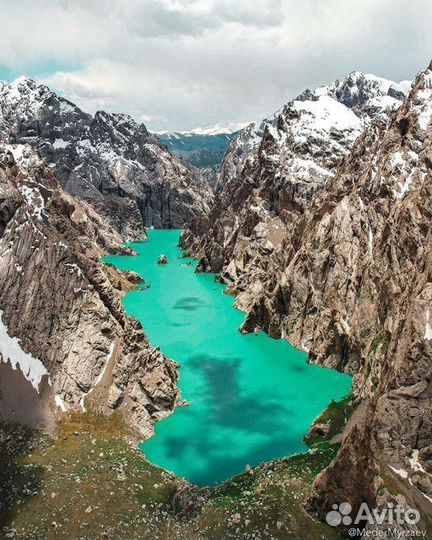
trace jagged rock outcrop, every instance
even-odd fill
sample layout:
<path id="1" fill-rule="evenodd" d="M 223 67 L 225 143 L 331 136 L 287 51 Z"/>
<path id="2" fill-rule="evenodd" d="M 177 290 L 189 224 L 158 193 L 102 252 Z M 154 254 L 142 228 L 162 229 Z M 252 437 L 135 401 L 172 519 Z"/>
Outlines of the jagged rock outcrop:
<path id="1" fill-rule="evenodd" d="M 127 421 L 145 437 L 152 433 L 152 423 L 172 410 L 178 398 L 176 366 L 159 351 L 150 346 L 138 321 L 128 318 L 122 306 L 122 287 L 132 285 L 113 268 L 103 264 L 100 259 L 103 253 L 114 249 L 121 236 L 107 228 L 92 207 L 64 192 L 51 170 L 28 145 L 0 145 L 0 302 L 2 339 L 0 345 L 0 356 L 32 383 L 37 391 L 51 398 L 50 408 L 83 410 L 87 407 L 107 413 L 116 409 L 122 410 Z"/>
<path id="2" fill-rule="evenodd" d="M 333 503 L 350 502 L 355 510 L 362 501 L 374 508 L 393 498 L 387 484 L 389 476 L 398 484 L 399 495 L 395 499 L 430 516 L 432 512 L 432 245 L 432 65 L 416 78 L 410 95 L 393 113 L 383 112 L 392 99 L 401 98 L 400 89 L 390 86 L 386 94 L 363 101 L 360 90 L 335 92 L 336 99 L 352 105 L 352 94 L 359 99 L 351 110 L 368 127 L 359 138 L 351 131 L 320 146 L 315 131 L 296 143 L 294 126 L 286 130 L 287 118 L 280 118 L 282 130 L 267 129 L 253 162 L 258 172 L 246 164 L 240 175 L 228 182 L 214 212 L 206 219 L 192 224 L 182 243 L 201 256 L 203 269 L 220 271 L 238 297 L 238 305 L 249 311 L 243 330 L 250 331 L 259 326 L 275 337 L 284 337 L 309 352 L 309 360 L 354 374 L 353 395 L 359 406 L 343 437 L 341 449 L 334 463 L 318 477 L 308 509 L 323 519 Z M 300 106 L 290 104 L 285 112 L 293 115 Z M 307 156 L 308 164 L 301 168 L 294 164 Z M 299 148 L 305 148 L 301 158 L 292 154 Z M 276 141 L 282 141 L 276 153 Z M 320 99 L 310 102 L 313 108 Z M 281 158 L 290 154 L 289 162 Z"/>
<path id="3" fill-rule="evenodd" d="M 164 265 L 168 264 L 168 259 L 166 255 L 162 254 L 158 257 L 157 264 L 161 264 Z"/>
<path id="4" fill-rule="evenodd" d="M 266 125 L 272 123 L 277 112 L 273 118 L 265 120 L 254 122 L 250 124 L 240 131 L 234 139 L 230 143 L 227 149 L 216 181 L 215 188 L 216 193 L 221 193 L 228 181 L 238 175 L 241 171 L 247 159 L 252 159 L 259 147 Z"/>
<path id="5" fill-rule="evenodd" d="M 92 116 L 85 113 L 72 103 L 58 96 L 46 87 L 26 78 L 21 78 L 10 84 L 0 85 L 0 139 L 8 143 L 30 144 L 49 165 L 65 190 L 71 194 L 85 200 L 120 233 L 123 239 L 140 238 L 145 235 L 144 227 L 176 228 L 207 210 L 212 197 L 209 187 L 194 170 L 186 166 L 166 149 L 155 135 L 150 134 L 143 124 L 137 124 L 131 117 L 121 114 L 111 114 L 101 111 Z"/>

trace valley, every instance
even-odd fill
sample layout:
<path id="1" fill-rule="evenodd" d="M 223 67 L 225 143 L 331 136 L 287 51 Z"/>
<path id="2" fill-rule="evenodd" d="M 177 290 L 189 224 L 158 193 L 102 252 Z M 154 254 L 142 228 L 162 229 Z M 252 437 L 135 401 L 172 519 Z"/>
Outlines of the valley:
<path id="1" fill-rule="evenodd" d="M 236 138 L 240 130 L 248 124 L 233 124 L 228 126 L 218 125 L 212 128 L 191 130 L 191 132 L 165 132 L 158 134 L 161 141 L 173 153 L 199 170 L 211 187 L 215 188 L 218 181 L 218 177 L 225 153 L 230 142 Z"/>
<path id="2" fill-rule="evenodd" d="M 380 510 L 397 505 L 418 510 L 419 522 L 396 530 L 432 534 L 432 336 L 430 316 L 432 308 L 432 137 L 432 63 L 411 81 L 397 82 L 357 71 L 331 83 L 301 92 L 272 115 L 246 126 L 212 149 L 212 188 L 204 172 L 177 156 L 178 151 L 127 115 L 99 111 L 92 115 L 27 77 L 0 85 L 0 450 L 4 466 L 0 474 L 0 522 L 4 538 L 158 538 L 162 539 L 344 538 L 348 533 L 347 521 L 327 526 L 328 511 L 345 501 L 355 513 L 363 503 Z M 389 531 L 393 523 L 361 523 L 366 532 Z"/>

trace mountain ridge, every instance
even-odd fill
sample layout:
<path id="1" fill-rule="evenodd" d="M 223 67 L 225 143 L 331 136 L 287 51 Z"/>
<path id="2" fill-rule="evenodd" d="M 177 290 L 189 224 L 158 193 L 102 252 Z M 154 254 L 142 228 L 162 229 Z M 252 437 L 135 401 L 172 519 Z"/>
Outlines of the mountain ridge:
<path id="1" fill-rule="evenodd" d="M 158 138 L 149 133 L 144 124 L 137 124 L 130 116 L 99 111 L 93 116 L 84 112 L 71 102 L 57 95 L 44 85 L 40 85 L 31 79 L 23 77 L 10 84 L 3 85 L 0 89 L 0 126 L 4 143 L 27 143 L 33 146 L 54 171 L 63 187 L 70 193 L 87 201 L 126 239 L 145 237 L 145 227 L 179 227 L 188 219 L 201 212 L 208 210 L 212 197 L 211 192 L 197 172 L 183 164 L 160 143 Z"/>
<path id="2" fill-rule="evenodd" d="M 369 94 L 370 97 L 376 98 L 388 95 L 392 99 L 400 99 L 408 93 L 411 81 L 403 81 L 399 83 L 370 74 L 359 71 L 352 71 L 342 79 L 329 84 L 316 87 L 313 91 L 306 89 L 296 97 L 267 118 L 253 122 L 239 132 L 235 140 L 231 142 L 216 182 L 216 192 L 220 193 L 223 187 L 230 177 L 234 175 L 243 165 L 246 156 L 250 156 L 258 149 L 264 134 L 265 129 L 277 125 L 277 119 L 290 104 L 299 101 L 310 101 L 326 95 L 352 108 L 355 104 L 355 99 L 367 101 L 367 92 L 375 91 L 376 94 Z M 385 100 L 380 103 L 371 101 L 371 106 L 385 106 Z M 350 94 L 351 88 L 357 88 L 357 96 Z M 343 92 L 348 103 L 343 103 Z M 392 104 L 390 100 L 388 104 L 391 108 Z M 369 84 L 370 88 L 365 88 Z"/>
<path id="3" fill-rule="evenodd" d="M 176 134 L 185 136 L 190 135 L 227 135 L 232 134 L 239 131 L 247 126 L 253 122 L 227 122 L 223 123 L 218 123 L 212 126 L 203 127 L 199 127 L 188 130 L 172 130 L 154 131 L 155 134 L 160 135 L 170 135 L 175 136 Z"/>
<path id="4" fill-rule="evenodd" d="M 0 343 L 1 369 L 10 364 L 12 371 L 3 375 L 0 381 L 3 396 L 10 394 L 3 386 L 10 384 L 14 370 L 23 377 L 13 376 L 15 394 L 32 396 L 31 405 L 38 413 L 31 423 L 49 425 L 61 414 L 68 411 L 84 411 L 88 408 L 106 414 L 120 409 L 128 423 L 144 436 L 151 434 L 153 422 L 174 408 L 178 394 L 175 384 L 177 377 L 175 365 L 149 344 L 139 323 L 126 316 L 121 300 L 125 291 L 135 286 L 136 276 L 117 272 L 102 263 L 101 255 L 110 251 L 128 254 L 130 250 L 118 246 L 120 236 L 107 227 L 92 207 L 68 194 L 62 189 L 52 171 L 29 145 L 21 146 L 0 145 L 0 283 L 1 329 L 5 337 Z M 17 421 L 29 421 L 27 408 L 3 398 L 0 403 L 1 414 Z M 26 390 L 26 366 L 30 361 L 30 369 L 42 374 L 33 384 L 34 389 Z"/>

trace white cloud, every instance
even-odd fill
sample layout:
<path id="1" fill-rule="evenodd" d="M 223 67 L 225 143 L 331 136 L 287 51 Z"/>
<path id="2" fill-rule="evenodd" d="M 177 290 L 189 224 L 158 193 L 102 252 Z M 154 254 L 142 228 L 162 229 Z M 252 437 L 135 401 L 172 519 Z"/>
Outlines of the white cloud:
<path id="1" fill-rule="evenodd" d="M 40 78 L 90 112 L 102 108 L 131 114 L 154 129 L 186 129 L 199 125 L 210 125 L 218 122 L 252 120 L 268 115 L 304 88 L 330 81 L 355 69 L 373 72 L 396 80 L 409 78 L 428 63 L 432 40 L 428 25 L 432 15 L 432 6 L 429 0 L 413 0 L 408 4 L 403 0 L 265 0 L 98 0 L 21 0 L 13 3 L 8 0 L 0 0 L 0 16 L 4 23 L 0 37 L 0 65 L 24 73 L 40 72 Z M 42 76 L 48 65 L 62 66 L 61 70 Z"/>

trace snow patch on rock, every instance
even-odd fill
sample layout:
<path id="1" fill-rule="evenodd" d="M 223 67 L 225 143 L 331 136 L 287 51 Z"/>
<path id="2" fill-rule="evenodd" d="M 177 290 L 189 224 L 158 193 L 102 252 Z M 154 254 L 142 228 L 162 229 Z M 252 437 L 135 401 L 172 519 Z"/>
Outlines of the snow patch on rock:
<path id="1" fill-rule="evenodd" d="M 310 129 L 316 131 L 329 131 L 333 128 L 344 130 L 357 130 L 361 132 L 363 127 L 362 122 L 352 110 L 328 96 L 322 96 L 316 101 L 294 101 L 293 108 L 299 112 L 307 113 L 308 119 L 304 118 L 308 124 Z"/>
<path id="2" fill-rule="evenodd" d="M 398 475 L 404 479 L 407 479 L 408 477 L 408 473 L 406 470 L 402 469 L 397 469 L 391 466 L 390 467 L 393 471 L 394 472 Z"/>
<path id="3" fill-rule="evenodd" d="M 53 148 L 58 149 L 63 149 L 67 147 L 70 143 L 69 142 L 62 139 L 56 139 L 52 144 Z"/>
<path id="4" fill-rule="evenodd" d="M 66 404 L 60 396 L 61 395 L 56 394 L 55 397 L 55 402 L 58 408 L 59 408 L 63 411 L 61 412 L 66 412 L 67 410 Z"/>
<path id="5" fill-rule="evenodd" d="M 106 362 L 98 376 L 96 380 L 94 385 L 87 391 L 89 392 L 84 393 L 80 401 L 80 405 L 82 409 L 83 412 L 86 412 L 85 403 L 85 399 L 94 389 L 101 381 L 102 380 L 113 354 L 115 346 L 115 343 L 112 343 L 110 349 Z"/>
<path id="6" fill-rule="evenodd" d="M 4 362 L 10 361 L 14 369 L 20 369 L 25 377 L 33 386 L 39 392 L 39 386 L 44 376 L 48 377 L 49 384 L 51 384 L 49 377 L 48 371 L 40 360 L 25 352 L 21 347 L 20 340 L 15 337 L 10 337 L 6 326 L 3 322 L 3 313 L 0 309 L 0 353 Z"/>

